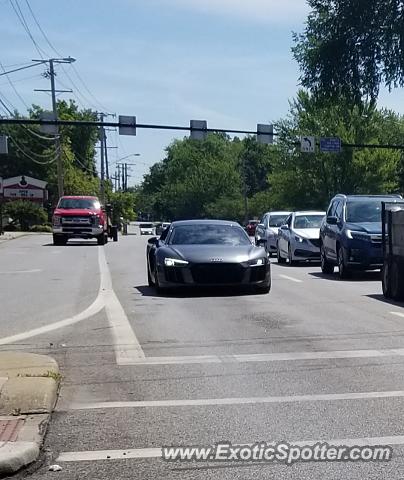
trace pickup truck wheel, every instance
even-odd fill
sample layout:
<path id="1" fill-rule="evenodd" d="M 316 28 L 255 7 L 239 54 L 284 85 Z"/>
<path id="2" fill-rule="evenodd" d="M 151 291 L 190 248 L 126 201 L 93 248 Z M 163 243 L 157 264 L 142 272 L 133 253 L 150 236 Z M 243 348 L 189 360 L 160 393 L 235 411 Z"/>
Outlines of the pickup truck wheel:
<path id="1" fill-rule="evenodd" d="M 98 234 L 97 241 L 98 245 L 105 245 L 106 241 L 106 237 L 104 233 L 103 233 L 99 235 Z"/>
<path id="2" fill-rule="evenodd" d="M 320 249 L 321 259 L 321 267 L 322 273 L 326 274 L 330 274 L 334 273 L 334 265 L 327 260 L 323 245 L 322 244 Z"/>
<path id="3" fill-rule="evenodd" d="M 57 235 L 53 234 L 53 244 L 56 246 L 63 246 L 67 244 L 67 240 L 68 240 L 66 236 L 62 235 Z"/>

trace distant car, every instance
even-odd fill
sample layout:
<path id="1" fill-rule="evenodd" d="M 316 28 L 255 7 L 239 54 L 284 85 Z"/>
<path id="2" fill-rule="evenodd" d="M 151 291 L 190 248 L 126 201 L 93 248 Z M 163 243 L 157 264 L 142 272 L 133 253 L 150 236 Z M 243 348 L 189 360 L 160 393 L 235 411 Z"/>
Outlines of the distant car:
<path id="1" fill-rule="evenodd" d="M 299 261 L 320 260 L 320 226 L 325 215 L 325 212 L 319 211 L 301 211 L 291 213 L 285 221 L 285 224 L 280 227 L 277 245 L 277 253 L 278 263 L 285 263 L 288 259 L 290 266 Z"/>
<path id="2" fill-rule="evenodd" d="M 256 228 L 259 222 L 258 220 L 249 220 L 249 221 L 245 228 L 246 231 L 249 236 L 254 236 L 255 234 Z"/>
<path id="3" fill-rule="evenodd" d="M 281 226 L 285 223 L 286 218 L 290 215 L 291 211 L 272 211 L 264 214 L 259 224 L 257 225 L 255 233 L 255 241 L 256 245 L 264 247 L 269 255 L 276 254 L 277 248 L 278 231 Z"/>
<path id="4" fill-rule="evenodd" d="M 261 293 L 268 293 L 271 287 L 271 269 L 268 257 L 263 249 L 253 245 L 243 228 L 238 224 L 227 221 L 213 220 L 174 221 L 170 227 L 164 231 L 162 237 L 149 239 L 147 250 L 147 265 L 148 281 L 150 286 L 154 285 L 157 291 L 171 287 L 210 286 L 253 286 Z"/>
<path id="5" fill-rule="evenodd" d="M 167 222 L 163 222 L 158 224 L 155 229 L 155 234 L 157 235 L 161 235 L 163 231 L 171 225 L 171 223 Z"/>
<path id="6" fill-rule="evenodd" d="M 320 230 L 321 264 L 322 272 L 328 274 L 332 273 L 337 265 L 340 279 L 348 278 L 354 270 L 372 270 L 382 268 L 383 264 L 382 237 L 382 202 L 399 202 L 403 198 L 399 195 L 388 195 L 384 196 L 372 195 L 344 195 L 338 194 L 331 201 Z"/>
<path id="7" fill-rule="evenodd" d="M 141 236 L 142 235 L 153 235 L 154 233 L 154 227 L 152 223 L 141 223 L 139 226 Z"/>

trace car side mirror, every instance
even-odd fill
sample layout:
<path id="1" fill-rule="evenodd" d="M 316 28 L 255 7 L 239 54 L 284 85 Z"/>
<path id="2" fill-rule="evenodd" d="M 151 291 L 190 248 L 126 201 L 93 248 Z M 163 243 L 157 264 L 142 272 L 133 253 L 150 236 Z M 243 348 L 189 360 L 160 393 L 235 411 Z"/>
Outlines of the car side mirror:
<path id="1" fill-rule="evenodd" d="M 338 223 L 338 218 L 334 216 L 328 216 L 326 220 L 328 224 L 333 225 L 337 225 Z"/>
<path id="2" fill-rule="evenodd" d="M 148 240 L 148 244 L 155 245 L 158 243 L 159 239 L 157 237 L 153 237 L 149 239 Z"/>
<path id="3" fill-rule="evenodd" d="M 284 231 L 285 231 L 289 230 L 289 226 L 286 224 L 287 225 L 283 225 L 279 228 Z"/>

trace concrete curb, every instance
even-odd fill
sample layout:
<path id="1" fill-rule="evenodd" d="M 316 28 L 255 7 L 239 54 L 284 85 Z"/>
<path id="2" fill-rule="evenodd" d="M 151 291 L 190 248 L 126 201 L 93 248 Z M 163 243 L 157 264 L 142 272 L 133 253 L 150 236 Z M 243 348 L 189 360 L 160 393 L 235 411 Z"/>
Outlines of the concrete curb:
<path id="1" fill-rule="evenodd" d="M 16 352 L 0 352 L 0 477 L 8 476 L 35 461 L 39 456 L 51 414 L 56 404 L 60 380 L 59 368 L 55 360 L 48 356 Z"/>
<path id="2" fill-rule="evenodd" d="M 0 235 L 0 245 L 7 242 L 11 240 L 15 240 L 26 236 L 39 235 L 51 235 L 51 233 L 45 232 L 6 232 L 2 235 Z"/>

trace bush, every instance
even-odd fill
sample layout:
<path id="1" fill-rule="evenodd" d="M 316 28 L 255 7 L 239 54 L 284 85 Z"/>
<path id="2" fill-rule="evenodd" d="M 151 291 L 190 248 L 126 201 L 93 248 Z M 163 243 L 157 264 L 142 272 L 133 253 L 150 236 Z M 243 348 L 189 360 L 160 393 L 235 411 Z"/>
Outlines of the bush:
<path id="1" fill-rule="evenodd" d="M 51 226 L 44 224 L 42 225 L 34 225 L 29 228 L 30 233 L 31 232 L 35 232 L 52 233 L 52 229 Z"/>
<path id="2" fill-rule="evenodd" d="M 23 231 L 27 231 L 29 227 L 35 224 L 41 224 L 47 221 L 47 215 L 45 210 L 40 206 L 28 200 L 18 200 L 14 201 L 11 201 L 5 204 L 4 209 L 4 214 L 12 218 L 14 226 L 17 222 Z"/>

